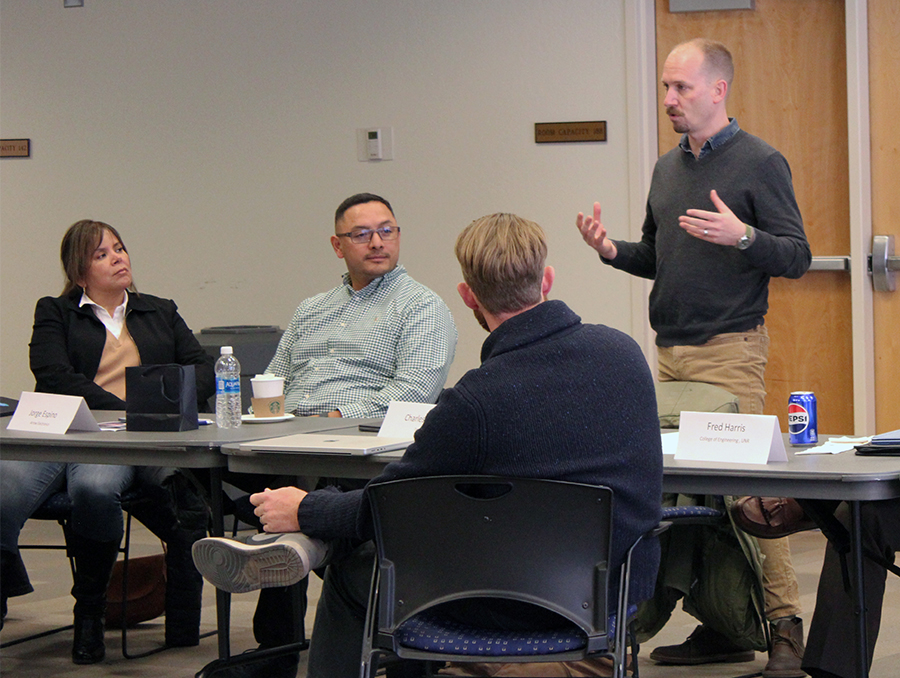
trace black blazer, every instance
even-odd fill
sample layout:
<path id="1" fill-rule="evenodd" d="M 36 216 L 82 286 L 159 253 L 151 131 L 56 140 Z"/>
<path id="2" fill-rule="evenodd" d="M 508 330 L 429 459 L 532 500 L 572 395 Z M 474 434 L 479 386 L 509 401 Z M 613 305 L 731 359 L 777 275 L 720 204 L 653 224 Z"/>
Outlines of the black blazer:
<path id="1" fill-rule="evenodd" d="M 91 409 L 125 410 L 125 402 L 94 383 L 106 339 L 106 328 L 89 306 L 78 307 L 82 292 L 78 288 L 67 295 L 56 297 L 44 297 L 37 302 L 32 338 L 29 347 L 30 367 L 36 379 L 36 391 L 69 395 L 83 396 Z M 215 390 L 213 359 L 200 345 L 180 315 L 173 301 L 144 294 L 130 293 L 126 315 L 126 325 L 139 351 L 142 364 L 170 364 L 195 365 L 198 403 L 202 412 Z"/>

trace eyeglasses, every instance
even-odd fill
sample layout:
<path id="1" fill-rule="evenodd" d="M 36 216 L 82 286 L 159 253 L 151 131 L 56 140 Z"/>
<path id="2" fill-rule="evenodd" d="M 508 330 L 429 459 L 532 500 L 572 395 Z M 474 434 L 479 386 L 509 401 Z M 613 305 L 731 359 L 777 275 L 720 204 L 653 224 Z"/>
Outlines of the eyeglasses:
<path id="1" fill-rule="evenodd" d="M 400 226 L 385 226 L 374 229 L 362 229 L 344 233 L 337 233 L 337 237 L 348 237 L 353 244 L 366 244 L 371 242 L 372 236 L 377 233 L 382 241 L 393 241 L 399 236 Z"/>

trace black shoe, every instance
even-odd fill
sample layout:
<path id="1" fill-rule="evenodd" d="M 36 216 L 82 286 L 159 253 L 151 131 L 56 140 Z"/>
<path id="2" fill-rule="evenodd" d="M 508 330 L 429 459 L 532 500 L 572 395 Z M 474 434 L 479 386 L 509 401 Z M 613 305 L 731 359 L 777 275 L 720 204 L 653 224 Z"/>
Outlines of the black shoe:
<path id="1" fill-rule="evenodd" d="M 739 647 L 723 635 L 700 624 L 684 643 L 679 645 L 665 646 L 654 649 L 650 654 L 650 659 L 659 663 L 678 665 L 696 665 L 710 663 L 736 663 L 754 661 L 756 651 Z"/>
<path id="2" fill-rule="evenodd" d="M 195 675 L 199 678 L 296 678 L 299 664 L 299 650 L 295 645 L 270 648 L 261 647 L 255 650 L 249 650 L 240 655 L 215 660 L 203 667 L 200 672 Z"/>
<path id="3" fill-rule="evenodd" d="M 105 656 L 104 631 L 104 621 L 102 616 L 84 615 L 76 615 L 74 623 L 74 640 L 72 652 L 72 659 L 75 664 L 84 665 L 97 663 L 103 660 Z"/>

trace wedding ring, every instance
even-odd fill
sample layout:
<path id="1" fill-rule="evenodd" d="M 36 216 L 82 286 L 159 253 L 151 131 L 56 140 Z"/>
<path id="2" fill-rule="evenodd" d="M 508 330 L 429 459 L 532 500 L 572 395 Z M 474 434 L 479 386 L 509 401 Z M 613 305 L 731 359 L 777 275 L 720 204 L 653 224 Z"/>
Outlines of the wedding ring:
<path id="1" fill-rule="evenodd" d="M 703 234 L 704 236 L 708 236 L 708 229 L 704 229 Z"/>

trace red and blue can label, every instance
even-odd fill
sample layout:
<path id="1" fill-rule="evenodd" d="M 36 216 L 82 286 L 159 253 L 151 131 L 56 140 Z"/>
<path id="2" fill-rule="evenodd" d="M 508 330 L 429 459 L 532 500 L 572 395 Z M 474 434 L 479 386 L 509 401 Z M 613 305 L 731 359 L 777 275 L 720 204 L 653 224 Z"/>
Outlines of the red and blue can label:
<path id="1" fill-rule="evenodd" d="M 817 405 L 816 398 L 813 392 L 792 392 L 789 398 L 788 411 L 788 421 L 790 444 L 795 445 L 812 445 L 818 443 Z"/>

